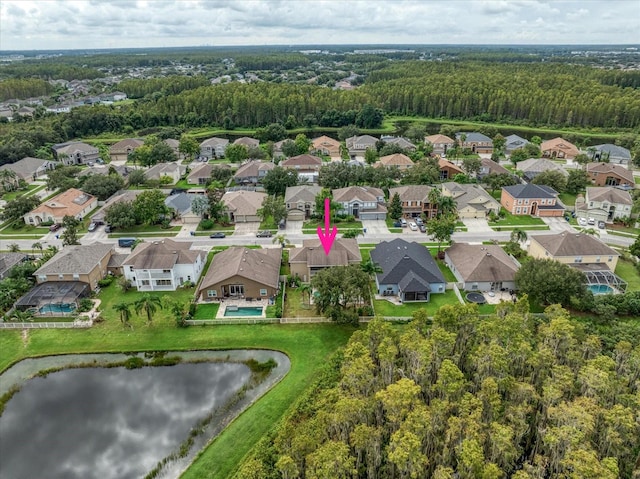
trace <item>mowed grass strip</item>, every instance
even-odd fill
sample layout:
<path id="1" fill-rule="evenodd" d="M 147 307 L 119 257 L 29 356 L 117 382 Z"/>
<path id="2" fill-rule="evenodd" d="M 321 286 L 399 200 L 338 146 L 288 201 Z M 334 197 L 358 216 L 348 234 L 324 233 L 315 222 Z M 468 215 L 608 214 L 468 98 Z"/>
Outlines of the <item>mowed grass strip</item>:
<path id="1" fill-rule="evenodd" d="M 133 313 L 131 322 L 133 329 L 123 327 L 116 312 L 110 306 L 118 302 L 134 302 L 141 294 L 134 291 L 123 293 L 113 284 L 103 290 L 101 294 L 104 321 L 87 330 L 30 330 L 25 334 L 16 330 L 0 330 L 0 372 L 16 361 L 29 357 L 76 353 L 216 349 L 268 349 L 282 351 L 291 358 L 291 370 L 281 382 L 241 415 L 214 441 L 203 451 L 184 477 L 189 478 L 227 478 L 232 476 L 242 459 L 262 436 L 275 425 L 310 383 L 318 369 L 335 350 L 345 345 L 355 328 L 336 324 L 268 325 L 264 324 L 252 325 L 197 326 L 177 329 L 169 309 L 157 310 L 152 325 L 146 326 L 144 318 Z M 172 300 L 187 301 L 193 294 L 193 289 L 158 294 Z"/>

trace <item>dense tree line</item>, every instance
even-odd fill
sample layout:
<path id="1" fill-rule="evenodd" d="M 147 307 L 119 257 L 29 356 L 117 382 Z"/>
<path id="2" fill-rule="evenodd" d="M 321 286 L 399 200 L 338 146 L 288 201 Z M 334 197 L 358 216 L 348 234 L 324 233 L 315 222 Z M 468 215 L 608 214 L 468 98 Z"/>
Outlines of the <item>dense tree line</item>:
<path id="1" fill-rule="evenodd" d="M 67 61 L 63 62 L 58 59 L 54 60 L 32 61 L 26 61 L 22 63 L 15 63 L 0 66 L 0 77 L 9 78 L 39 78 L 45 80 L 63 79 L 69 81 L 73 80 L 96 79 L 105 75 L 96 69 L 86 67 L 81 58 L 77 64 L 71 64 Z"/>
<path id="2" fill-rule="evenodd" d="M 260 443 L 253 458 L 246 461 L 236 478 L 412 478 L 463 479 L 512 477 L 517 479 L 552 478 L 630 478 L 637 473 L 640 438 L 638 391 L 640 383 L 640 347 L 637 342 L 620 341 L 610 350 L 603 349 L 601 337 L 589 334 L 558 305 L 547 308 L 544 319 L 531 317 L 525 298 L 514 304 L 502 304 L 492 317 L 480 319 L 475 305 L 443 306 L 430 321 L 422 310 L 406 328 L 397 328 L 381 320 L 375 320 L 364 330 L 355 331 L 344 351 L 300 401 L 285 423 Z"/>
<path id="3" fill-rule="evenodd" d="M 311 63 L 308 57 L 299 53 L 289 53 L 287 54 L 281 54 L 245 55 L 238 56 L 235 60 L 235 66 L 242 72 L 254 70 L 264 70 L 277 71 L 307 66 Z"/>
<path id="4" fill-rule="evenodd" d="M 187 76 L 173 75 L 173 76 L 145 79 L 131 79 L 122 81 L 118 85 L 118 89 L 126 93 L 131 98 L 142 98 L 150 94 L 167 95 L 174 95 L 186 90 L 193 89 L 210 84 L 208 80 L 205 76 Z"/>
<path id="5" fill-rule="evenodd" d="M 35 78 L 23 78 L 19 79 L 11 79 L 0 81 L 0 101 L 4 101 L 10 99 L 23 99 L 47 95 L 54 91 L 54 87 L 44 80 Z"/>

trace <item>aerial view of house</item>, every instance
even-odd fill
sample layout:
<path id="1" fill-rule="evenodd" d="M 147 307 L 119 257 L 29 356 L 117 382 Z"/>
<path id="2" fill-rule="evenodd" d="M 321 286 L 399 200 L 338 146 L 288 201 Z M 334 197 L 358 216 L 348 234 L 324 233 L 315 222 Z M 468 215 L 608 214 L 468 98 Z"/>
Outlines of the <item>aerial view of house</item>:
<path id="1" fill-rule="evenodd" d="M 335 240 L 328 255 L 325 252 L 319 239 L 304 239 L 301 247 L 297 247 L 289 250 L 289 263 L 291 275 L 295 277 L 299 277 L 303 282 L 308 282 L 317 272 L 329 267 L 338 266 L 346 266 L 354 264 L 359 264 L 362 260 L 361 254 L 356 240 L 349 238 L 340 238 Z"/>
<path id="2" fill-rule="evenodd" d="M 601 162 L 599 163 L 587 163 L 587 172 L 589 175 L 594 186 L 619 186 L 626 187 L 631 189 L 635 187 L 635 182 L 633 172 L 619 164 Z"/>
<path id="3" fill-rule="evenodd" d="M 266 193 L 251 191 L 240 190 L 238 191 L 228 191 L 222 197 L 222 202 L 225 204 L 224 213 L 232 223 L 257 222 L 261 220 L 257 213 L 267 195 Z"/>
<path id="4" fill-rule="evenodd" d="M 109 148 L 109 152 L 111 161 L 127 161 L 130 154 L 138 148 L 144 145 L 144 140 L 132 138 L 128 138 L 120 141 L 114 144 Z"/>
<path id="5" fill-rule="evenodd" d="M 512 152 L 516 150 L 525 146 L 531 142 L 517 135 L 513 134 L 505 137 L 505 141 L 504 152 L 507 156 L 510 156 Z"/>
<path id="6" fill-rule="evenodd" d="M 478 245 L 463 243 L 455 243 L 445 250 L 445 262 L 449 267 L 464 290 L 473 291 L 489 291 L 512 290 L 516 289 L 515 275 L 520 265 L 498 245 Z"/>
<path id="7" fill-rule="evenodd" d="M 417 301 L 429 301 L 431 294 L 445 293 L 446 281 L 436 262 L 427 248 L 415 242 L 408 242 L 402 239 L 395 239 L 391 241 L 384 241 L 378 244 L 370 253 L 371 260 L 382 268 L 382 272 L 376 274 L 376 293 L 383 296 L 397 296 L 402 302 Z"/>
<path id="8" fill-rule="evenodd" d="M 308 154 L 304 154 L 291 157 L 280 162 L 279 166 L 280 166 L 286 169 L 293 169 L 297 171 L 299 179 L 312 183 L 317 182 L 320 168 L 322 165 L 322 158 Z"/>
<path id="9" fill-rule="evenodd" d="M 258 184 L 267 173 L 275 167 L 274 163 L 270 162 L 265 162 L 258 160 L 250 160 L 250 161 L 243 163 L 238 169 L 234 175 L 235 182 L 239 184 Z"/>
<path id="10" fill-rule="evenodd" d="M 124 275 L 138 291 L 174 291 L 180 286 L 187 282 L 196 284 L 199 279 L 206 261 L 206 255 L 204 251 L 191 249 L 192 243 L 175 241 L 166 238 L 161 240 L 139 243 L 122 265 Z"/>
<path id="11" fill-rule="evenodd" d="M 338 213 L 341 214 L 353 215 L 355 218 L 377 220 L 384 220 L 388 211 L 384 203 L 384 192 L 379 188 L 360 186 L 352 186 L 333 190 L 333 200 L 341 205 Z"/>
<path id="12" fill-rule="evenodd" d="M 48 171 L 55 169 L 60 164 L 57 162 L 30 157 L 26 157 L 14 163 L 8 163 L 0 166 L 0 171 L 10 171 L 16 174 L 16 179 L 21 179 L 29 183 L 34 181 L 41 176 L 46 175 Z"/>
<path id="13" fill-rule="evenodd" d="M 459 218 L 487 218 L 491 212 L 497 214 L 500 209 L 500 204 L 485 190 L 480 186 L 476 184 L 461 184 L 453 182 L 448 182 L 441 185 L 442 195 L 452 197 L 456 204 L 456 210 Z"/>
<path id="14" fill-rule="evenodd" d="M 300 220 L 309 219 L 315 212 L 316 203 L 315 202 L 316 196 L 322 192 L 322 187 L 315 185 L 301 185 L 299 186 L 286 187 L 284 200 L 287 208 L 287 220 Z"/>
<path id="15" fill-rule="evenodd" d="M 444 158 L 438 158 L 438 164 L 440 172 L 440 181 L 450 180 L 454 178 L 458 174 L 465 174 L 464 170 L 463 170 L 452 162 Z"/>
<path id="16" fill-rule="evenodd" d="M 340 158 L 341 154 L 341 143 L 338 141 L 325 135 L 312 139 L 312 150 L 320 154 L 328 156 L 332 158 Z"/>
<path id="17" fill-rule="evenodd" d="M 215 158 L 219 158 L 224 157 L 225 151 L 229 143 L 228 139 L 214 137 L 205 140 L 200 143 L 200 156 L 208 159 Z"/>
<path id="18" fill-rule="evenodd" d="M 416 218 L 424 216 L 426 218 L 434 218 L 437 214 L 437 205 L 432 205 L 429 200 L 429 194 L 434 187 L 426 185 L 407 185 L 389 188 L 389 202 L 395 194 L 398 194 L 402 205 L 402 211 L 403 217 L 410 218 Z"/>
<path id="19" fill-rule="evenodd" d="M 430 144 L 432 147 L 432 152 L 434 155 L 445 156 L 449 149 L 453 148 L 455 141 L 449 137 L 445 135 L 440 134 L 425 136 L 425 144 Z"/>
<path id="20" fill-rule="evenodd" d="M 61 224 L 64 216 L 72 216 L 79 219 L 84 217 L 92 211 L 98 206 L 98 201 L 96 197 L 74 188 L 71 188 L 46 201 L 45 201 L 37 207 L 24 215 L 25 224 L 38 225 L 44 222 L 49 222 Z"/>
<path id="21" fill-rule="evenodd" d="M 580 152 L 577 146 L 560 137 L 558 137 L 553 139 L 541 142 L 540 148 L 543 156 L 547 158 L 556 159 L 564 159 L 571 160 L 575 158 Z"/>
<path id="22" fill-rule="evenodd" d="M 387 155 L 379 158 L 379 159 L 375 164 L 374 162 L 374 167 L 398 168 L 400 170 L 404 170 L 408 169 L 412 167 L 414 163 L 409 157 L 404 154 L 400 153 L 395 153 L 397 154 Z"/>
<path id="23" fill-rule="evenodd" d="M 561 166 L 548 159 L 542 158 L 532 158 L 516 163 L 516 171 L 522 171 L 523 178 L 528 182 L 532 181 L 535 177 L 544 172 L 553 171 L 560 173 L 565 177 L 568 177 L 568 172 Z"/>
<path id="24" fill-rule="evenodd" d="M 588 148 L 587 150 L 590 157 L 593 162 L 605 162 L 622 165 L 628 168 L 631 161 L 631 154 L 630 150 L 621 146 L 613 144 L 600 144 Z"/>
<path id="25" fill-rule="evenodd" d="M 274 248 L 255 250 L 242 247 L 232 247 L 215 255 L 209 268 L 198 287 L 198 297 L 202 300 L 220 300 L 228 297 L 260 300 L 273 298 L 279 290 L 279 273 L 282 253 L 281 248 Z"/>
<path id="26" fill-rule="evenodd" d="M 576 216 L 580 218 L 592 218 L 599 222 L 602 221 L 609 223 L 616 219 L 630 216 L 632 212 L 633 200 L 629 192 L 616 187 L 587 187 L 584 198 L 577 197 L 575 206 Z"/>
<path id="27" fill-rule="evenodd" d="M 94 162 L 100 158 L 99 149 L 86 143 L 80 142 L 69 142 L 53 145 L 52 149 L 54 153 L 54 157 L 64 165 L 79 165 Z"/>
<path id="28" fill-rule="evenodd" d="M 538 185 L 529 183 L 504 187 L 502 189 L 500 204 L 510 213 L 514 215 L 528 215 L 542 217 L 547 217 L 564 216 L 565 208 L 558 199 L 558 193 L 551 187 L 544 185 Z"/>
<path id="29" fill-rule="evenodd" d="M 456 138 L 460 143 L 461 149 L 469 149 L 472 153 L 485 154 L 491 154 L 493 151 L 493 141 L 490 137 L 478 132 L 461 132 L 456 134 Z"/>

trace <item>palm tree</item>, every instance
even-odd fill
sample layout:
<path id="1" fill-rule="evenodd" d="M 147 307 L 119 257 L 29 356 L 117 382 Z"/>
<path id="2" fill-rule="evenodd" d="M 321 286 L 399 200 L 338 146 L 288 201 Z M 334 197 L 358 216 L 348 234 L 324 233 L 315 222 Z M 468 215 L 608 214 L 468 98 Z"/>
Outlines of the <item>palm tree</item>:
<path id="1" fill-rule="evenodd" d="M 302 296 L 303 302 L 306 294 L 308 297 L 308 304 L 310 304 L 310 297 L 312 290 L 312 286 L 308 283 L 305 283 L 301 284 L 299 288 L 298 288 Z"/>
<path id="2" fill-rule="evenodd" d="M 152 324 L 153 316 L 158 308 L 162 310 L 162 304 L 160 298 L 161 297 L 149 295 L 151 294 L 146 293 L 134 302 L 134 309 L 139 316 L 143 311 L 147 317 L 147 324 Z"/>
<path id="3" fill-rule="evenodd" d="M 29 311 L 21 311 L 16 309 L 13 313 L 11 317 L 14 320 L 19 322 L 32 321 L 33 321 L 33 313 Z"/>
<path id="4" fill-rule="evenodd" d="M 39 250 L 42 255 L 43 247 L 43 246 L 41 242 L 36 242 L 32 244 L 32 251 L 35 255 L 35 249 Z"/>
<path id="5" fill-rule="evenodd" d="M 289 239 L 288 240 L 284 234 L 278 234 L 273 237 L 272 241 L 273 245 L 277 243 L 282 245 L 282 247 L 285 247 L 285 245 L 289 245 L 291 243 Z"/>
<path id="6" fill-rule="evenodd" d="M 371 258 L 367 259 L 369 260 L 363 261 L 362 260 L 361 267 L 362 271 L 366 273 L 367 273 L 372 279 L 375 274 L 383 272 L 382 268 L 376 263 L 371 260 Z"/>
<path id="7" fill-rule="evenodd" d="M 20 252 L 20 247 L 18 244 L 14 243 L 11 243 L 8 248 L 9 252 Z"/>
<path id="8" fill-rule="evenodd" d="M 120 313 L 120 319 L 123 325 L 132 328 L 129 322 L 130 321 L 131 313 L 130 309 L 131 304 L 122 302 L 113 305 L 113 309 Z"/>
<path id="9" fill-rule="evenodd" d="M 446 196 L 442 195 L 440 199 L 438 205 L 438 216 L 451 216 L 449 215 L 457 216 L 457 206 L 452 196 Z"/>
<path id="10" fill-rule="evenodd" d="M 2 187 L 5 192 L 12 191 L 14 190 L 17 184 L 16 180 L 17 176 L 15 172 L 7 169 L 8 170 L 0 170 L 0 183 Z"/>
<path id="11" fill-rule="evenodd" d="M 518 228 L 514 228 L 516 229 L 512 230 L 510 238 L 512 242 L 524 243 L 528 238 L 528 237 L 527 233 L 523 230 Z"/>
<path id="12" fill-rule="evenodd" d="M 600 233 L 597 229 L 593 228 L 587 228 L 582 230 L 582 233 L 592 236 L 595 236 L 600 237 Z"/>

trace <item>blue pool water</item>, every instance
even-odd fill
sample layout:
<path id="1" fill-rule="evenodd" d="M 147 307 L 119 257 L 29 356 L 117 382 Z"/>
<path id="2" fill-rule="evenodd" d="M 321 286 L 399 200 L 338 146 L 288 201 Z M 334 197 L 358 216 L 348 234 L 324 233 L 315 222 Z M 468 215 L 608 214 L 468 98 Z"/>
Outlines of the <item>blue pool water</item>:
<path id="1" fill-rule="evenodd" d="M 588 289 L 595 295 L 608 294 L 610 294 L 614 292 L 613 288 L 607 285 L 603 285 L 591 284 L 593 285 L 588 285 Z"/>
<path id="2" fill-rule="evenodd" d="M 38 310 L 40 314 L 61 314 L 59 313 L 67 314 L 72 312 L 76 309 L 75 304 L 67 303 L 63 303 L 59 304 L 49 304 L 42 307 Z"/>
<path id="3" fill-rule="evenodd" d="M 263 307 L 261 306 L 259 307 L 239 307 L 235 310 L 229 310 L 229 307 L 226 308 L 224 315 L 225 317 L 234 316 L 238 317 L 238 316 L 242 317 L 251 316 L 262 316 Z"/>

